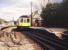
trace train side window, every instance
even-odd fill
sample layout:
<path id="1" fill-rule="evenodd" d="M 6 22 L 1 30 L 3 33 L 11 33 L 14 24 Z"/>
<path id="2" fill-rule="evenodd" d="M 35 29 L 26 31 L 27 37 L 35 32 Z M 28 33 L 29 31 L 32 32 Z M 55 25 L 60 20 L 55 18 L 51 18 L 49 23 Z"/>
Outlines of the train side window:
<path id="1" fill-rule="evenodd" d="M 27 18 L 27 22 L 30 22 L 29 18 L 28 20 Z"/>

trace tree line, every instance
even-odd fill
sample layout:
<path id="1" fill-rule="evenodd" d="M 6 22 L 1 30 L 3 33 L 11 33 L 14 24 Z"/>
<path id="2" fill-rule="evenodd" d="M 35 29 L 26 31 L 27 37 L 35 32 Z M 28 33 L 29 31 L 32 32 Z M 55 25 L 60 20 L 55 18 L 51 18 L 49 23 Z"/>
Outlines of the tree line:
<path id="1" fill-rule="evenodd" d="M 41 16 L 44 20 L 45 26 L 56 27 L 68 27 L 68 5 L 67 7 L 68 3 L 68 0 L 63 0 L 63 2 L 61 3 L 48 3 L 45 8 L 43 7 L 42 9 Z"/>

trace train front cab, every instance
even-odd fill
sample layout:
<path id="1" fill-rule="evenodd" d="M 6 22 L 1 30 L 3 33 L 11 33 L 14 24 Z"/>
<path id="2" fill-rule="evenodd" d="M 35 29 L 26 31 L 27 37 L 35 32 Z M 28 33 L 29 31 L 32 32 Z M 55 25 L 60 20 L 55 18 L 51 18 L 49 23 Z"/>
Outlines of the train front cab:
<path id="1" fill-rule="evenodd" d="M 24 18 L 19 18 L 18 20 L 17 27 L 20 28 L 24 28 L 31 27 L 31 18 L 26 18 L 22 17 Z"/>

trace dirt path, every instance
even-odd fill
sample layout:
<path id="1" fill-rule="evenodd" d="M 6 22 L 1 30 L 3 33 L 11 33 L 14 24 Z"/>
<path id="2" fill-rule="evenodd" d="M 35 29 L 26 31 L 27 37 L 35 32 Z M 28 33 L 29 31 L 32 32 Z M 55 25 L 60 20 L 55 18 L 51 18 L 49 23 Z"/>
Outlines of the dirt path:
<path id="1" fill-rule="evenodd" d="M 5 29 L 1 31 L 0 32 L 0 50 L 43 50 L 41 46 L 40 48 L 40 45 L 30 39 L 28 36 L 24 35 L 26 33 L 24 32 L 20 33 L 22 32 L 12 32 L 10 31 L 14 28 L 8 28 L 6 29 Z"/>

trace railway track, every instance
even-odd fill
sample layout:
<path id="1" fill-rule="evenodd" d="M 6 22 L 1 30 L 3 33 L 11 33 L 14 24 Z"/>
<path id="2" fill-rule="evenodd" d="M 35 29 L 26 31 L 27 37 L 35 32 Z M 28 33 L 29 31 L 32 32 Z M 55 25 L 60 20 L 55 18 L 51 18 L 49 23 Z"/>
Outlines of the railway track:
<path id="1" fill-rule="evenodd" d="M 45 30 L 40 30 L 40 29 L 33 29 L 33 28 L 22 29 L 18 31 L 22 33 L 22 31 L 25 31 L 26 33 L 25 33 L 28 36 L 33 39 L 32 40 L 36 41 L 38 43 L 44 48 L 44 50 L 68 50 L 68 43 L 65 42 L 62 40 L 61 39 L 58 39 L 58 37 L 55 36 L 55 35 Z M 57 38 L 57 39 L 56 39 Z"/>
<path id="2" fill-rule="evenodd" d="M 31 30 L 26 33 L 29 35 L 32 39 L 34 39 L 36 42 L 40 43 L 44 47 L 45 50 L 68 50 L 68 44 L 64 42 L 61 39 L 58 40 L 58 39 L 56 39 L 58 37 L 54 38 L 56 36 L 52 35 L 53 34 L 46 31 L 43 31 L 43 30 Z M 60 41 L 59 41 L 60 40 Z M 47 48 L 47 49 L 46 48 Z"/>

